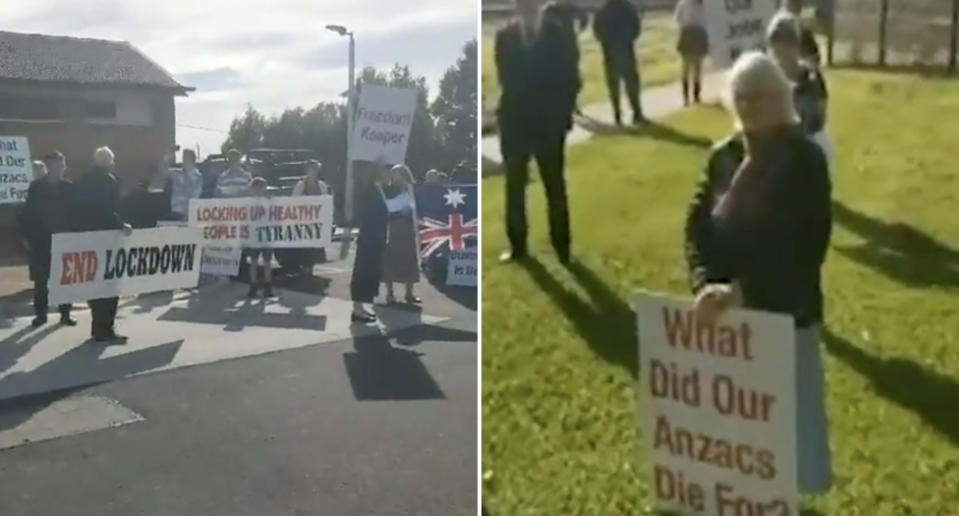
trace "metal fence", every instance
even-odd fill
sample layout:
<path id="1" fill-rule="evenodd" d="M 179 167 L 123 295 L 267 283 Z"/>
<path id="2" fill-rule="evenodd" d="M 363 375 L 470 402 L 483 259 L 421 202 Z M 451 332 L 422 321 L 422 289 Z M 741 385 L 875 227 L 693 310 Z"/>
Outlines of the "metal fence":
<path id="1" fill-rule="evenodd" d="M 920 66 L 954 71 L 957 64 L 957 41 L 959 37 L 959 0 L 837 0 L 826 31 L 829 37 L 828 58 L 831 65 L 835 62 L 883 66 Z"/>

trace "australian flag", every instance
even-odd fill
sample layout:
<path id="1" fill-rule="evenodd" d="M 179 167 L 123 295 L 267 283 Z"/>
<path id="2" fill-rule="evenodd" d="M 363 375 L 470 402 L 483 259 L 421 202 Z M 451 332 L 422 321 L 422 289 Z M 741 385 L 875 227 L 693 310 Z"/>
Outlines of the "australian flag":
<path id="1" fill-rule="evenodd" d="M 416 186 L 415 192 L 419 225 L 419 236 L 421 247 L 421 257 L 428 263 L 448 257 L 450 251 L 478 246 L 478 185 L 460 185 L 422 184 Z"/>

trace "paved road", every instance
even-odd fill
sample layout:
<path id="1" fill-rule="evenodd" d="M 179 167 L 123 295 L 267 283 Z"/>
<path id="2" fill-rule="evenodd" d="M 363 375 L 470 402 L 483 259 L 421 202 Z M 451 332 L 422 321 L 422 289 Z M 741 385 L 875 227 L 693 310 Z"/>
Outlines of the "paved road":
<path id="1" fill-rule="evenodd" d="M 453 293 L 454 300 L 424 283 L 419 290 L 425 302 L 422 312 L 379 306 L 383 326 L 359 331 L 346 323 L 349 263 L 334 263 L 318 268 L 319 277 L 305 287 L 324 296 L 281 290 L 279 299 L 268 303 L 245 301 L 243 285 L 217 284 L 194 293 L 160 294 L 125 301 L 118 327 L 132 338 L 127 346 L 104 348 L 86 342 L 89 314 L 81 311 L 79 328 L 27 329 L 29 317 L 15 317 L 0 322 L 0 515 L 208 515 L 475 514 L 477 495 L 477 338 L 475 291 Z M 25 307 L 11 306 L 6 313 L 23 313 Z"/>

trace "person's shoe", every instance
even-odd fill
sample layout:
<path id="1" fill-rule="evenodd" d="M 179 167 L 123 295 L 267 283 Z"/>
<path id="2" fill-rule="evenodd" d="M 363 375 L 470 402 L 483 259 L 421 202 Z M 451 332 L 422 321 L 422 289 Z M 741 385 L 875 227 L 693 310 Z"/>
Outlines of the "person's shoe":
<path id="1" fill-rule="evenodd" d="M 128 339 L 126 336 L 119 335 L 115 333 L 105 335 L 93 337 L 94 342 L 106 345 L 121 344 L 125 344 Z"/>
<path id="2" fill-rule="evenodd" d="M 414 295 L 409 295 L 405 297 L 405 299 L 406 303 L 410 305 L 418 305 L 422 304 L 422 299 Z"/>
<path id="3" fill-rule="evenodd" d="M 33 328 L 37 328 L 46 324 L 47 320 L 48 320 L 46 316 L 37 316 L 32 320 L 31 325 Z"/>
<path id="4" fill-rule="evenodd" d="M 507 263 L 521 260 L 527 256 L 527 254 L 525 251 L 513 250 L 502 252 L 498 259 L 502 263 Z"/>
<path id="5" fill-rule="evenodd" d="M 248 295 L 247 293 L 247 298 L 252 299 L 256 298 L 257 296 L 257 292 L 258 290 L 256 286 L 252 285 L 249 288 Z"/>
<path id="6" fill-rule="evenodd" d="M 647 125 L 647 120 L 641 112 L 638 112 L 633 114 L 633 125 L 638 126 Z"/>
<path id="7" fill-rule="evenodd" d="M 614 122 L 616 126 L 622 126 L 622 118 L 620 113 L 616 112 L 615 114 L 614 112 Z"/>
<path id="8" fill-rule="evenodd" d="M 376 322 L 376 317 L 373 315 L 365 312 L 360 314 L 353 312 L 351 314 L 351 323 L 367 324 L 371 324 Z"/>
<path id="9" fill-rule="evenodd" d="M 569 247 L 564 249 L 556 249 L 557 257 L 560 263 L 565 266 L 569 265 L 571 261 L 571 257 Z"/>
<path id="10" fill-rule="evenodd" d="M 70 327 L 78 325 L 77 321 L 68 315 L 61 315 L 59 323 L 62 325 L 66 326 L 70 326 Z"/>
<path id="11" fill-rule="evenodd" d="M 272 285 L 268 284 L 264 287 L 263 292 L 263 297 L 266 298 L 270 298 L 275 297 L 275 295 L 272 288 Z"/>

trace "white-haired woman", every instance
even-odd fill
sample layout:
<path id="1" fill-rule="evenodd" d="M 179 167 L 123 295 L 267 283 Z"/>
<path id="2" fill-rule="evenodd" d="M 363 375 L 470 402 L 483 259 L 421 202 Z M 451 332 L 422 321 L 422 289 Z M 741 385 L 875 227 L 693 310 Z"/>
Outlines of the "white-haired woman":
<path id="1" fill-rule="evenodd" d="M 420 278 L 419 246 L 418 239 L 418 224 L 414 192 L 414 179 L 408 167 L 404 165 L 395 165 L 390 172 L 390 182 L 384 191 L 390 211 L 387 235 L 387 240 L 382 262 L 382 280 L 386 287 L 387 303 L 396 303 L 393 287 L 393 283 L 402 283 L 405 287 L 405 300 L 407 304 L 414 305 L 423 302 L 414 293 L 414 285 Z"/>
<path id="2" fill-rule="evenodd" d="M 714 147 L 688 214 L 685 232 L 686 254 L 699 320 L 711 325 L 725 309 L 737 305 L 752 309 L 789 314 L 795 319 L 797 401 L 798 479 L 800 492 L 813 493 L 827 490 L 832 479 L 824 401 L 824 379 L 819 348 L 819 329 L 823 314 L 820 272 L 831 231 L 830 182 L 824 154 L 800 129 L 793 105 L 790 83 L 776 63 L 762 53 L 750 52 L 740 57 L 729 73 L 727 99 L 737 121 L 734 134 Z"/>
<path id="3" fill-rule="evenodd" d="M 766 39 L 768 49 L 793 84 L 794 104 L 804 130 L 821 148 L 826 155 L 827 161 L 831 161 L 832 147 L 825 130 L 828 95 L 825 81 L 818 68 L 802 59 L 802 29 L 799 19 L 793 14 L 787 11 L 780 11 L 771 20 L 767 30 Z"/>
<path id="4" fill-rule="evenodd" d="M 74 184 L 73 193 L 74 198 L 72 219 L 77 232 L 121 229 L 128 235 L 132 232 L 132 227 L 123 220 L 118 212 L 119 190 L 117 180 L 113 174 L 114 166 L 114 153 L 107 147 L 101 147 L 94 152 L 94 166 L 80 177 Z M 116 334 L 114 328 L 114 322 L 117 310 L 118 298 L 117 297 L 89 300 L 92 318 L 91 335 L 95 341 L 103 343 L 121 343 L 126 341 L 126 337 Z"/>

